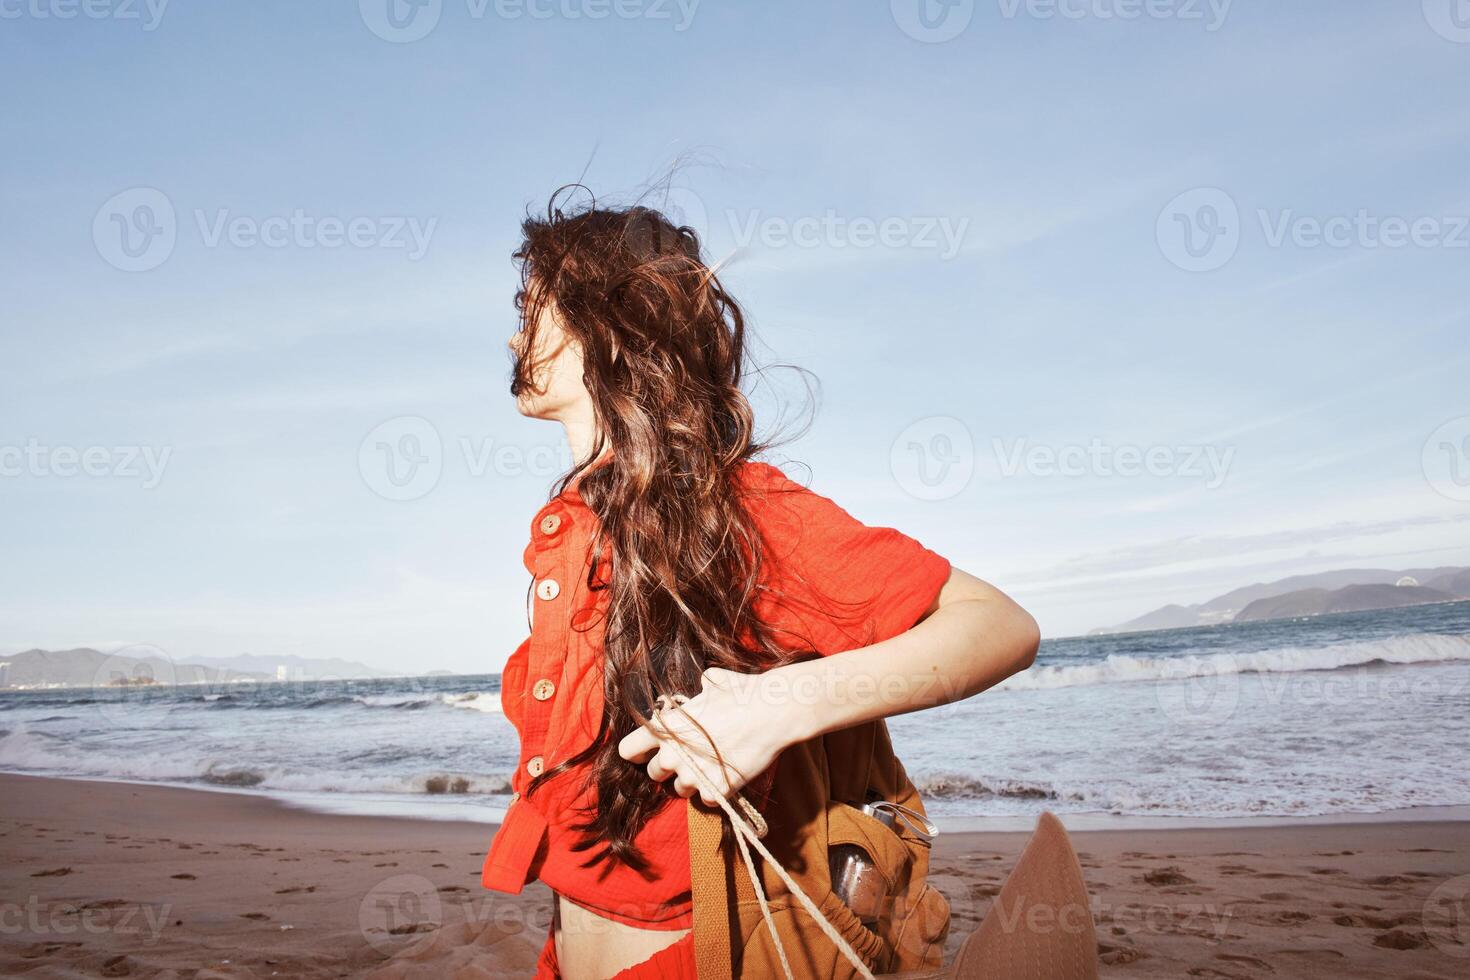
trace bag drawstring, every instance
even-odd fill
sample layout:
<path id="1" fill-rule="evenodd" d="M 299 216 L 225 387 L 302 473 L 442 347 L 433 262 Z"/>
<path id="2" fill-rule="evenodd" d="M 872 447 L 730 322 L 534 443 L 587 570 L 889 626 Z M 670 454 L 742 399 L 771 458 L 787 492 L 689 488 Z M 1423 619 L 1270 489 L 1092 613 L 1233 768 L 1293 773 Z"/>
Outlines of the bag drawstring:
<path id="1" fill-rule="evenodd" d="M 743 794 L 737 794 L 736 799 L 746 816 L 742 817 L 722 791 L 716 788 L 681 741 L 672 740 L 677 751 L 690 765 L 702 793 L 716 799 L 730 820 L 735 833 L 735 838 L 759 903 L 764 921 L 771 935 L 786 979 L 795 980 L 791 967 L 768 905 L 766 895 L 749 849 L 752 844 L 815 921 L 823 932 L 865 980 L 875 980 L 872 972 L 853 948 L 839 933 L 814 902 L 794 880 L 761 842 L 768 828 L 761 814 Z M 653 711 L 653 718 L 658 719 L 661 712 L 680 706 L 689 699 L 682 695 L 671 696 L 660 695 L 658 707 Z"/>

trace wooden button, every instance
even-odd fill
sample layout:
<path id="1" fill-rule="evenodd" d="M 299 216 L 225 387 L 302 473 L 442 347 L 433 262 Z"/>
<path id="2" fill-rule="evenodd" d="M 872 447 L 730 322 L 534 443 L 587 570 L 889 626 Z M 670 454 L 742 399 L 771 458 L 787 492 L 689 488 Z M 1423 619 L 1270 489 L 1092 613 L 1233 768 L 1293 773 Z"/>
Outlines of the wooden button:
<path id="1" fill-rule="evenodd" d="M 509 804 L 514 804 L 519 800 L 520 796 L 519 792 L 513 792 L 510 797 Z"/>
<path id="2" fill-rule="evenodd" d="M 544 762 L 543 757 L 538 755 L 533 757 L 527 762 L 525 767 L 528 774 L 533 778 L 537 777 L 543 772 Z"/>
<path id="3" fill-rule="evenodd" d="M 548 679 L 542 679 L 537 681 L 533 687 L 532 692 L 534 698 L 539 701 L 545 701 L 552 697 L 555 692 L 555 686 L 553 682 Z"/>
<path id="4" fill-rule="evenodd" d="M 553 535 L 558 531 L 561 525 L 561 517 L 555 514 L 548 514 L 542 518 L 539 525 L 542 532 L 548 535 Z"/>
<path id="5" fill-rule="evenodd" d="M 560 588 L 558 583 L 553 579 L 544 579 L 537 585 L 536 592 L 538 598 L 549 601 L 555 599 L 559 594 Z"/>

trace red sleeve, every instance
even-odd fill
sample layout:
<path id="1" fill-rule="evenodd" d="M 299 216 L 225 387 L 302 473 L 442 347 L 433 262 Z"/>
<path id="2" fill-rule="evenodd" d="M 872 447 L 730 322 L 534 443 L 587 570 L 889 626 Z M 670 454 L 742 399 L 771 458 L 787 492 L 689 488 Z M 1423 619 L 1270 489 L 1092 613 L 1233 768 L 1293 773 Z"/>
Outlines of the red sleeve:
<path id="1" fill-rule="evenodd" d="M 748 481 L 747 506 L 763 540 L 762 599 L 760 613 L 783 646 L 813 650 L 825 655 L 868 645 L 899 635 L 914 625 L 933 605 L 951 570 L 947 559 L 893 528 L 866 526 L 829 499 L 802 487 L 768 464 L 750 464 L 754 469 Z"/>

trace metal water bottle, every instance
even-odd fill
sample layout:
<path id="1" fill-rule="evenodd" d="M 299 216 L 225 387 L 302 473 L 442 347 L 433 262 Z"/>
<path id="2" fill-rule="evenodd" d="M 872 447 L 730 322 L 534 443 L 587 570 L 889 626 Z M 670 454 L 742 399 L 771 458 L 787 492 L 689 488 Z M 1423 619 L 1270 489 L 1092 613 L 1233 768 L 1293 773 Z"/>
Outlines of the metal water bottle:
<path id="1" fill-rule="evenodd" d="M 829 848 L 829 865 L 834 892 L 851 910 L 863 925 L 871 929 L 876 925 L 889 898 L 886 881 L 866 851 L 854 844 L 841 844 Z M 924 816 L 907 807 L 883 799 L 862 806 L 862 812 L 898 833 L 894 827 L 899 816 L 916 835 L 931 841 L 939 829 Z"/>

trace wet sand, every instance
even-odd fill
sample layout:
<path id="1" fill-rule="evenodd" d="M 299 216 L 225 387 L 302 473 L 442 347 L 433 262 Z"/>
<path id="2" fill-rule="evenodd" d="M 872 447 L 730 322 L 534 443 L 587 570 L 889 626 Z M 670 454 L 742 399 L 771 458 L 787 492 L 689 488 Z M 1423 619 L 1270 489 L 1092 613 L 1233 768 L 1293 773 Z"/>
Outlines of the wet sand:
<path id="1" fill-rule="evenodd" d="M 156 978 L 371 977 L 376 980 L 529 976 L 548 927 L 550 894 L 538 883 L 517 897 L 487 892 L 479 885 L 479 865 L 495 827 L 479 823 L 315 813 L 256 795 L 0 774 L 0 975 L 34 978 L 121 977 Z M 1394 822 L 1140 830 L 1092 830 L 1073 833 L 1093 897 L 1105 977 L 1457 978 L 1470 976 L 1470 821 Z M 943 835 L 935 851 L 934 880 L 950 899 L 955 917 L 950 949 L 980 920 L 1027 837 L 1024 833 L 966 832 Z"/>

